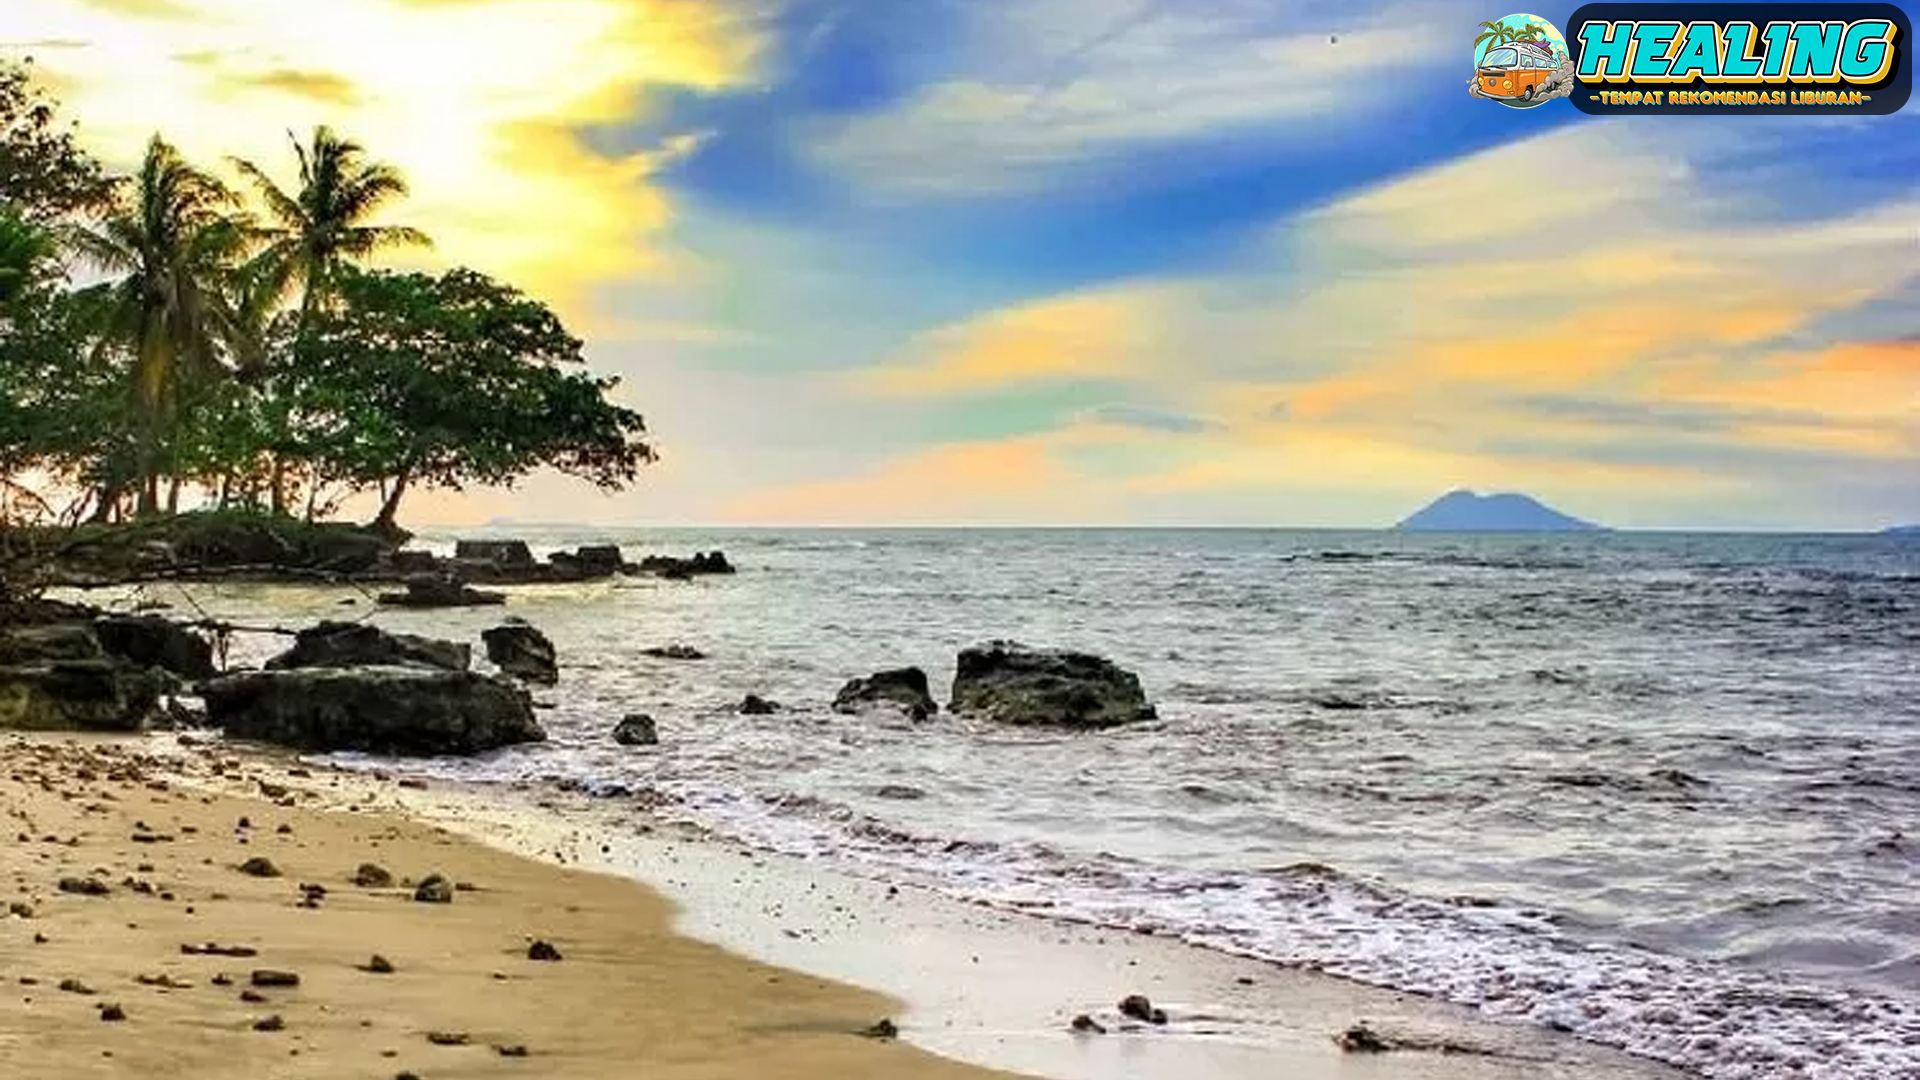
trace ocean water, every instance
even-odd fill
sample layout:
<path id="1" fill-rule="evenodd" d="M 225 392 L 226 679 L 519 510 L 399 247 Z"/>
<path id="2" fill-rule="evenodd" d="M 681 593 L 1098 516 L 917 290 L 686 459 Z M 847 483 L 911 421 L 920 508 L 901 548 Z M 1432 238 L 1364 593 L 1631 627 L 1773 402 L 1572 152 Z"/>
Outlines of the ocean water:
<path id="1" fill-rule="evenodd" d="M 685 583 L 641 579 L 517 592 L 509 609 L 544 629 L 560 650 L 562 685 L 537 692 L 550 742 L 430 769 L 469 780 L 566 780 L 775 850 L 1047 916 L 1143 930 L 1526 1018 L 1723 1080 L 1786 1077 L 1898 1080 L 1920 1077 L 1920 543 L 1889 538 L 1697 535 L 1474 537 L 1250 530 L 520 531 L 538 550 L 613 539 L 638 555 L 724 548 L 740 574 Z M 827 704 L 846 678 L 909 663 L 926 668 L 943 697 L 959 647 L 993 637 L 1099 652 L 1137 671 L 1162 713 L 1159 722 L 1088 736 L 829 712 Z M 207 611 L 256 623 L 366 616 L 341 591 L 223 587 L 194 592 Z M 389 629 L 473 639 L 501 610 L 374 614 Z M 626 712 L 651 713 L 664 745 L 623 749 L 608 734 Z M 679 641 L 708 653 L 704 661 L 650 660 L 640 649 Z M 750 691 L 787 705 L 777 716 L 741 717 L 734 707 Z M 280 643 L 243 635 L 232 658 L 258 661 Z"/>

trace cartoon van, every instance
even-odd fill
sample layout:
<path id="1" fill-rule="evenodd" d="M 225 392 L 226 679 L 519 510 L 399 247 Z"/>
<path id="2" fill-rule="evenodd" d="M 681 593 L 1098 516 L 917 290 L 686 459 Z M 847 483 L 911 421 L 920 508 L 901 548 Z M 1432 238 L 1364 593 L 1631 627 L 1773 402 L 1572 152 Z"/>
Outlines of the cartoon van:
<path id="1" fill-rule="evenodd" d="M 1560 66 L 1551 47 L 1524 41 L 1516 41 L 1488 49 L 1479 64 L 1477 73 L 1482 92 L 1490 97 L 1532 99 L 1546 89 L 1546 84 L 1557 75 Z"/>

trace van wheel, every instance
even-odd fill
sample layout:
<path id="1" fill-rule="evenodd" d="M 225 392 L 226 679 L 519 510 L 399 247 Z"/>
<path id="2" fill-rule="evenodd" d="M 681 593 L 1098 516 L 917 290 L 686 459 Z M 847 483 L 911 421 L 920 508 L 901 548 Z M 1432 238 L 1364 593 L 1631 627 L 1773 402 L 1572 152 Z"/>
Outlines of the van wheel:
<path id="1" fill-rule="evenodd" d="M 1535 88 L 1530 86 L 1523 90 L 1523 100 L 1532 100 L 1534 96 Z"/>

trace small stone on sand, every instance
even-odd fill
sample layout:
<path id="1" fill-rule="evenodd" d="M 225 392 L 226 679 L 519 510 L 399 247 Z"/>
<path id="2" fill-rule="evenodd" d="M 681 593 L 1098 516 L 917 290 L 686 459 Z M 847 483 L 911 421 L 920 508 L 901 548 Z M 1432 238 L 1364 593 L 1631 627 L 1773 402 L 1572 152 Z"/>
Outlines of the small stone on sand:
<path id="1" fill-rule="evenodd" d="M 536 940 L 529 947 L 527 956 L 530 961 L 556 962 L 561 960 L 562 956 L 555 946 L 543 940 Z"/>
<path id="2" fill-rule="evenodd" d="M 430 875 L 419 883 L 414 892 L 415 902 L 444 904 L 452 902 L 454 893 L 453 884 L 441 875 L 436 873 Z"/>
<path id="3" fill-rule="evenodd" d="M 351 882 L 358 887 L 370 889 L 381 889 L 393 887 L 394 882 L 392 873 L 374 863 L 364 863 L 357 868 Z"/>
<path id="4" fill-rule="evenodd" d="M 247 859 L 238 868 L 241 873 L 260 878 L 276 878 L 282 876 L 280 871 L 269 859 L 257 856 Z"/>

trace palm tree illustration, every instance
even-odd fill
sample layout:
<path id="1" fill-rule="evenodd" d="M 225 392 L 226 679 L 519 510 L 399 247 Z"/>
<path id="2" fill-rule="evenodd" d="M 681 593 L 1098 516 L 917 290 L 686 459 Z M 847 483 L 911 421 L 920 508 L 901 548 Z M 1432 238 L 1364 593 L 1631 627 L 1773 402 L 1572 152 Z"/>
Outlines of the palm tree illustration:
<path id="1" fill-rule="evenodd" d="M 1505 19 L 1496 22 L 1484 21 L 1479 24 L 1484 30 L 1475 40 L 1475 46 L 1478 51 L 1484 42 L 1486 50 L 1513 42 L 1545 43 L 1544 30 L 1537 24 L 1525 23 L 1518 27 L 1508 26 Z"/>

